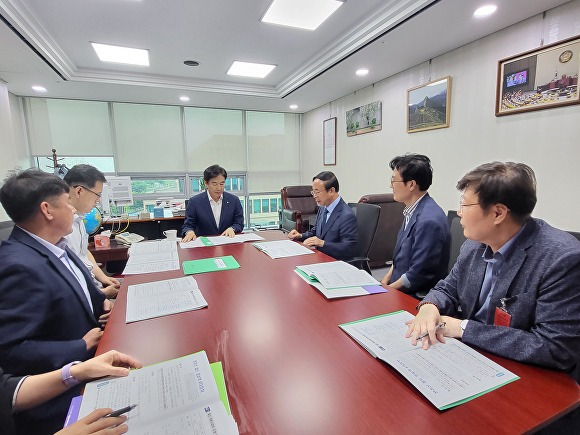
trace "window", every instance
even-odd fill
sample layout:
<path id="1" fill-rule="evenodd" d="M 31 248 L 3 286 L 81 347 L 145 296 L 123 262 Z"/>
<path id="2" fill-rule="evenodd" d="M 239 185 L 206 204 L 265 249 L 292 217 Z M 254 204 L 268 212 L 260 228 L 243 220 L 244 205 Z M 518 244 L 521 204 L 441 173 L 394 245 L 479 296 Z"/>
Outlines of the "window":
<path id="1" fill-rule="evenodd" d="M 58 156 L 58 164 L 63 164 L 69 169 L 78 164 L 88 164 L 95 167 L 104 173 L 115 173 L 115 164 L 113 156 L 86 156 L 80 157 Z M 51 156 L 34 156 L 36 167 L 43 171 L 50 173 L 54 173 L 53 166 L 53 160 Z"/>
<path id="2" fill-rule="evenodd" d="M 279 224 L 279 217 L 278 210 L 281 203 L 281 195 L 278 193 L 264 193 L 249 196 L 252 206 L 249 218 L 250 226 L 271 227 L 277 227 Z"/>
<path id="3" fill-rule="evenodd" d="M 253 213 L 261 213 L 261 209 L 260 200 L 258 199 L 254 199 L 253 201 L 252 199 L 253 207 Z"/>

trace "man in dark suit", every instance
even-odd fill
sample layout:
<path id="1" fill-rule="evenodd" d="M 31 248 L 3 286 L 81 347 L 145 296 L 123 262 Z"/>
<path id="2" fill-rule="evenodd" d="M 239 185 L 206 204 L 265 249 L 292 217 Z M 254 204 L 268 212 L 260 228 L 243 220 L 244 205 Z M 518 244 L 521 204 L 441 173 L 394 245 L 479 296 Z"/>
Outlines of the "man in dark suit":
<path id="1" fill-rule="evenodd" d="M 403 224 L 399 232 L 393 255 L 393 264 L 381 282 L 416 297 L 424 296 L 438 281 L 446 276 L 449 260 L 451 239 L 446 215 L 443 211 L 430 196 L 427 191 L 432 182 L 432 168 L 428 157 L 418 154 L 407 154 L 391 159 L 390 166 L 392 170 L 391 185 L 395 201 L 405 203 Z"/>
<path id="2" fill-rule="evenodd" d="M 355 256 L 357 240 L 357 230 L 356 217 L 351 209 L 339 195 L 339 183 L 336 177 L 332 172 L 324 171 L 314 177 L 312 184 L 312 194 L 320 207 L 318 213 L 315 226 L 311 230 L 301 234 L 294 229 L 287 235 L 291 239 L 300 239 L 307 247 L 316 248 L 328 255 L 340 260 L 348 260 Z"/>
<path id="3" fill-rule="evenodd" d="M 207 192 L 196 195 L 189 200 L 182 232 L 184 242 L 190 241 L 200 236 L 214 235 L 219 234 L 230 237 L 234 237 L 235 233 L 239 233 L 243 230 L 244 224 L 243 210 L 239 198 L 234 195 L 224 191 L 227 174 L 226 170 L 218 165 L 213 165 L 204 170 L 204 182 Z"/>
<path id="4" fill-rule="evenodd" d="M 0 201 L 15 225 L 10 237 L 0 245 L 0 359 L 0 367 L 15 375 L 35 374 L 60 368 L 72 360 L 85 360 L 93 356 L 102 333 L 99 323 L 106 322 L 111 304 L 94 285 L 88 270 L 75 254 L 66 247 L 64 236 L 71 233 L 74 209 L 69 203 L 69 186 L 57 177 L 37 170 L 28 170 L 8 176 L 0 191 Z M 73 388 L 50 404 L 38 407 L 31 411 L 21 413 L 16 416 L 22 432 L 37 433 L 53 431 L 61 426 L 71 397 L 79 392 L 79 388 Z"/>
<path id="5" fill-rule="evenodd" d="M 416 345 L 418 335 L 425 332 L 429 335 L 422 340 L 422 347 L 426 348 L 437 342 L 444 342 L 444 337 L 461 338 L 463 342 L 510 359 L 565 371 L 572 372 L 580 359 L 580 293 L 577 286 L 580 281 L 580 242 L 570 235 L 552 227 L 540 219 L 533 219 L 531 215 L 536 203 L 536 182 L 533 170 L 524 164 L 495 162 L 482 165 L 467 173 L 456 186 L 463 193 L 458 211 L 467 241 L 463 245 L 457 261 L 449 275 L 432 289 L 418 306 L 419 312 L 409 324 L 407 335 Z"/>

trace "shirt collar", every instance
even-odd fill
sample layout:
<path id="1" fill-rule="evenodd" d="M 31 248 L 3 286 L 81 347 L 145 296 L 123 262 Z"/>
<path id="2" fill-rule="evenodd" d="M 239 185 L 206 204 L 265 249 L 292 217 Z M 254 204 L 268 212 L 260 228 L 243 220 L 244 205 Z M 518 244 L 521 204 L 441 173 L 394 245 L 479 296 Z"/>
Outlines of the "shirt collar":
<path id="1" fill-rule="evenodd" d="M 60 258 L 67 252 L 63 249 L 66 247 L 66 239 L 61 238 L 57 244 L 58 245 L 53 245 L 53 244 L 38 236 L 20 227 L 19 228 L 25 232 L 59 258 Z"/>
<path id="2" fill-rule="evenodd" d="M 494 254 L 492 251 L 491 246 L 487 245 L 482 255 L 483 259 L 488 262 L 493 260 L 494 258 L 503 257 L 505 260 L 510 255 L 517 240 L 523 232 L 527 224 L 527 221 L 515 235 L 511 238 Z"/>
<path id="3" fill-rule="evenodd" d="M 210 203 L 218 204 L 222 201 L 223 197 L 223 192 L 222 194 L 218 200 L 219 201 L 214 201 L 210 194 L 208 190 L 206 190 L 207 195 L 209 199 Z"/>
<path id="4" fill-rule="evenodd" d="M 409 206 L 404 208 L 403 213 L 403 215 L 407 216 L 410 218 L 414 212 L 417 207 L 419 203 L 427 194 L 427 192 L 426 192 L 412 204 Z"/>
<path id="5" fill-rule="evenodd" d="M 341 199 L 340 194 L 331 204 L 326 207 L 329 213 L 330 214 L 331 214 L 338 204 L 338 203 Z"/>

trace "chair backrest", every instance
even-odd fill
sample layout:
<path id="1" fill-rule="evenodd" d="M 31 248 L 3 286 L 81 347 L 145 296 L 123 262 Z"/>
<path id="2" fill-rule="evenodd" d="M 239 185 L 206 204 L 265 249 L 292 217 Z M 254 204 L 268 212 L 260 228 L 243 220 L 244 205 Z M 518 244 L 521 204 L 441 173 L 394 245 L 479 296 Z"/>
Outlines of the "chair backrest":
<path id="1" fill-rule="evenodd" d="M 576 239 L 580 241 L 580 232 L 569 231 L 567 232 L 576 238 Z"/>
<path id="2" fill-rule="evenodd" d="M 302 186 L 286 186 L 281 189 L 282 205 L 282 209 L 299 210 L 303 215 L 316 214 L 317 210 L 317 205 L 315 200 L 311 193 L 312 187 L 308 185 L 304 185 Z"/>
<path id="3" fill-rule="evenodd" d="M 367 258 L 372 243 L 374 239 L 381 211 L 381 209 L 378 205 L 361 203 L 348 203 L 355 215 L 357 220 L 357 248 L 356 257 Z"/>
<path id="4" fill-rule="evenodd" d="M 448 266 L 448 273 L 452 268 L 457 260 L 462 244 L 467 240 L 463 232 L 463 228 L 460 223 L 460 218 L 455 210 L 448 210 L 447 217 L 450 229 L 451 243 L 450 256 Z"/>
<path id="5" fill-rule="evenodd" d="M 391 260 L 396 243 L 397 235 L 401 227 L 403 220 L 402 212 L 404 208 L 404 204 L 395 201 L 391 192 L 387 194 L 369 194 L 361 197 L 358 202 L 360 203 L 375 204 L 381 208 L 381 211 L 375 237 L 371 246 L 368 256 L 370 260 L 369 263 L 371 267 L 384 267 L 386 262 Z"/>
<path id="6" fill-rule="evenodd" d="M 1 244 L 3 240 L 7 239 L 11 233 L 14 226 L 14 223 L 10 220 L 11 221 L 6 221 L 0 222 L 0 244 Z"/>

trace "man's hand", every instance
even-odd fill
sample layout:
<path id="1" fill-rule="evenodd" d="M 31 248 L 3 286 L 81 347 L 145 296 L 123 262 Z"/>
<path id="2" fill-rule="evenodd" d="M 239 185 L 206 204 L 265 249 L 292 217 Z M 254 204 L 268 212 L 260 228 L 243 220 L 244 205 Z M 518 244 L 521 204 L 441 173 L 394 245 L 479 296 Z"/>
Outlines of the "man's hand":
<path id="1" fill-rule="evenodd" d="M 128 376 L 130 368 L 141 368 L 142 364 L 135 359 L 127 355 L 114 350 L 105 353 L 78 364 L 71 366 L 71 375 L 83 382 L 107 376 Z"/>
<path id="2" fill-rule="evenodd" d="M 314 236 L 307 239 L 303 242 L 304 245 L 310 248 L 321 247 L 325 246 L 324 245 L 324 240 L 317 238 L 319 237 Z"/>
<path id="3" fill-rule="evenodd" d="M 99 318 L 99 324 L 104 325 L 106 324 L 110 315 L 113 305 L 113 304 L 109 299 L 105 299 L 103 303 L 103 308 L 104 312 Z"/>
<path id="4" fill-rule="evenodd" d="M 294 229 L 288 233 L 288 238 L 292 240 L 303 237 L 302 236 L 301 232 L 300 234 L 296 229 Z"/>
<path id="5" fill-rule="evenodd" d="M 418 337 L 424 333 L 428 333 L 428 335 L 422 338 L 421 341 L 422 348 L 426 350 L 432 345 L 438 342 L 445 343 L 444 334 L 445 328 L 436 330 L 436 326 L 442 322 L 442 320 L 438 308 L 432 304 L 426 304 L 421 306 L 419 312 L 413 320 L 406 322 L 408 329 L 405 336 L 407 338 L 411 337 L 412 341 L 411 342 L 413 346 L 417 345 Z"/>
<path id="6" fill-rule="evenodd" d="M 235 236 L 235 232 L 234 232 L 233 228 L 229 227 L 220 235 L 224 236 L 229 237 L 231 238 Z"/>
<path id="7" fill-rule="evenodd" d="M 104 293 L 107 298 L 114 298 L 117 296 L 119 289 L 119 285 L 118 285 L 113 284 L 106 287 L 101 288 L 101 292 Z"/>
<path id="8" fill-rule="evenodd" d="M 393 271 L 393 267 L 392 265 L 389 269 L 389 270 L 386 275 L 385 275 L 381 281 L 381 284 L 384 285 L 388 285 L 391 279 Z"/>
<path id="9" fill-rule="evenodd" d="M 100 340 L 103 333 L 103 331 L 99 328 L 93 328 L 87 332 L 83 338 L 86 344 L 87 351 L 92 349 L 96 347 L 98 344 Z"/>
<path id="10" fill-rule="evenodd" d="M 108 434 L 114 435 L 126 433 L 128 430 L 128 426 L 123 423 L 127 420 L 127 416 L 123 415 L 118 417 L 112 417 L 102 418 L 114 410 L 107 408 L 101 408 L 95 410 L 85 417 L 56 433 L 55 435 L 80 435 L 97 434 L 101 435 Z"/>
<path id="11" fill-rule="evenodd" d="M 182 242 L 186 242 L 191 241 L 196 239 L 197 237 L 194 231 L 193 230 L 189 230 L 182 239 Z"/>
<path id="12" fill-rule="evenodd" d="M 441 316 L 441 320 L 446 324 L 443 330 L 445 336 L 453 338 L 461 338 L 463 334 L 460 324 L 462 320 L 448 316 Z"/>

